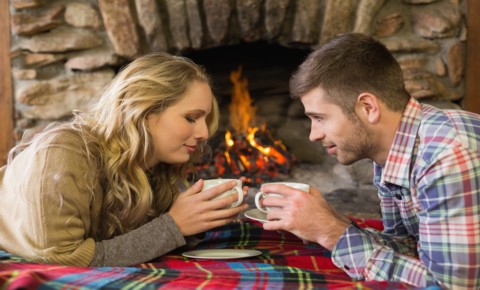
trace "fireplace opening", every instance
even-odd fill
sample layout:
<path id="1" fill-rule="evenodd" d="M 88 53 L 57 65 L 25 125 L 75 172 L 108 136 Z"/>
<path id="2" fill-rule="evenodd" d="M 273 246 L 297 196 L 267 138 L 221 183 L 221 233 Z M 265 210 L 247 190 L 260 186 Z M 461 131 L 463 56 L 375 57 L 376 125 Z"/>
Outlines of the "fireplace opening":
<path id="1" fill-rule="evenodd" d="M 284 95 L 288 101 L 289 94 L 288 87 L 289 77 L 312 50 L 306 49 L 289 48 L 276 44 L 270 44 L 266 42 L 255 42 L 253 43 L 243 43 L 235 45 L 218 47 L 185 53 L 184 55 L 199 64 L 205 67 L 213 79 L 213 90 L 218 100 L 221 107 L 228 106 L 231 98 L 231 93 L 232 85 L 230 81 L 230 73 L 242 66 L 242 75 L 249 81 L 249 90 L 254 102 L 258 104 L 260 100 L 273 95 L 277 96 Z M 263 109 L 259 106 L 260 111 Z"/>
<path id="2" fill-rule="evenodd" d="M 287 144 L 282 141 L 282 135 L 289 135 L 282 128 L 288 120 L 288 115 L 292 105 L 301 108 L 289 96 L 288 84 L 291 74 L 305 58 L 310 50 L 294 49 L 260 42 L 258 43 L 247 43 L 193 52 L 184 55 L 206 68 L 213 81 L 213 91 L 218 100 L 220 109 L 220 129 L 210 141 L 210 145 L 213 150 L 212 155 L 196 167 L 200 178 L 237 178 L 241 176 L 246 178 L 246 185 L 254 186 L 263 182 L 287 179 L 297 160 L 293 151 L 302 149 L 296 148 L 292 151 Z M 296 145 L 301 146 L 301 142 L 290 142 Z"/>

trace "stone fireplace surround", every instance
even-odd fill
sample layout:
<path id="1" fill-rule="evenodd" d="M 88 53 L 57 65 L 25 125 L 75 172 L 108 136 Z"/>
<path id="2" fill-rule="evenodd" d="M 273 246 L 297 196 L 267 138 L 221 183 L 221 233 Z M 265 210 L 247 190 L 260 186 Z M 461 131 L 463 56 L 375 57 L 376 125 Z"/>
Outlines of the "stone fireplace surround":
<path id="1" fill-rule="evenodd" d="M 324 155 L 308 145 L 308 125 L 298 102 L 292 102 L 288 97 L 288 80 L 291 73 L 312 49 L 339 33 L 352 31 L 375 35 L 396 55 L 404 70 L 407 88 L 415 98 L 441 106 L 454 107 L 460 104 L 464 93 L 464 58 L 463 49 L 466 30 L 463 17 L 465 9 L 463 1 L 443 0 L 352 0 L 346 1 L 324 0 L 167 0 L 67 1 L 13 0 L 12 5 L 12 20 L 13 46 L 17 56 L 12 60 L 16 100 L 16 137 L 18 141 L 27 128 L 39 129 L 53 120 L 68 118 L 72 109 L 88 109 L 88 104 L 96 100 L 96 93 L 109 81 L 120 67 L 138 55 L 158 50 L 185 55 L 204 65 L 213 76 L 216 94 L 224 108 L 228 104 L 231 85 L 228 79 L 229 72 L 242 64 L 256 106 L 259 119 L 267 123 L 278 137 L 285 140 L 295 153 L 301 161 L 322 161 Z M 223 125 L 228 124 L 225 110 Z"/>
<path id="2" fill-rule="evenodd" d="M 26 129 L 38 130 L 53 120 L 68 118 L 72 109 L 87 109 L 89 103 L 95 101 L 95 93 L 107 83 L 121 66 L 140 55 L 152 51 L 166 51 L 187 56 L 206 67 L 213 76 L 215 92 L 223 109 L 228 103 L 231 85 L 228 80 L 229 71 L 242 65 L 257 107 L 257 119 L 265 121 L 276 137 L 282 140 L 303 163 L 293 173 L 293 178 L 305 180 L 313 185 L 321 185 L 327 192 L 339 188 L 371 186 L 370 164 L 364 161 L 349 167 L 340 166 L 319 147 L 308 141 L 309 122 L 304 116 L 301 104 L 288 98 L 288 79 L 290 74 L 310 51 L 339 33 L 353 31 L 374 35 L 394 53 L 404 69 L 407 88 L 413 96 L 423 102 L 429 102 L 442 107 L 459 107 L 464 95 L 464 42 L 466 38 L 465 15 L 465 1 L 459 0 L 186 0 L 108 0 L 69 1 L 13 0 L 11 4 L 12 49 L 14 53 L 13 68 L 16 120 L 15 135 L 18 142 Z M 226 110 L 223 110 L 221 130 L 228 125 Z M 311 164 L 322 164 L 321 168 L 315 167 Z"/>

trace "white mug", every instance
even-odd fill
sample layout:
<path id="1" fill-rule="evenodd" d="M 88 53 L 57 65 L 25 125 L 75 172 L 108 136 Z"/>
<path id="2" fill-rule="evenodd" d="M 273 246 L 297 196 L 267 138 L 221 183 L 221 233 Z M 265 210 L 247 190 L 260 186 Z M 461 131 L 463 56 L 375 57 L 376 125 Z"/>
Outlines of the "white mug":
<path id="1" fill-rule="evenodd" d="M 264 207 L 260 204 L 260 200 L 267 197 L 283 197 L 284 196 L 278 193 L 266 193 L 259 191 L 255 196 L 255 204 L 258 210 L 262 212 L 266 213 L 273 207 Z M 270 183 L 265 183 L 262 185 L 273 184 L 281 184 L 297 189 L 301 190 L 305 192 L 309 192 L 310 188 L 308 184 L 292 182 L 274 182 Z"/>
<path id="2" fill-rule="evenodd" d="M 230 207 L 235 207 L 239 205 L 243 202 L 244 193 L 242 187 L 242 181 L 238 179 L 206 179 L 208 180 L 204 180 L 204 185 L 202 191 L 206 190 L 211 188 L 231 181 L 235 181 L 237 183 L 235 187 L 230 190 L 228 190 L 219 195 L 215 198 L 214 199 L 222 198 L 236 193 L 238 196 L 238 200 L 233 203 L 232 203 Z"/>

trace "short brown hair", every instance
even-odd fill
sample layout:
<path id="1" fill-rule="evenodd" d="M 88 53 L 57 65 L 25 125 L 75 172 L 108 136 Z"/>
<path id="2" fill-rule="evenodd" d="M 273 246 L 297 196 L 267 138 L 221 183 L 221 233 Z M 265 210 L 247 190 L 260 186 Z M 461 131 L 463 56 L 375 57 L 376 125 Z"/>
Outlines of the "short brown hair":
<path id="1" fill-rule="evenodd" d="M 390 109 L 394 111 L 403 111 L 410 97 L 405 88 L 402 70 L 394 57 L 383 44 L 371 37 L 358 33 L 345 33 L 337 36 L 311 53 L 292 76 L 290 80 L 290 92 L 292 98 L 299 98 L 313 89 L 320 87 L 325 91 L 332 102 L 338 105 L 347 113 L 353 113 L 356 102 L 356 97 L 363 92 L 368 92 L 377 96 Z"/>

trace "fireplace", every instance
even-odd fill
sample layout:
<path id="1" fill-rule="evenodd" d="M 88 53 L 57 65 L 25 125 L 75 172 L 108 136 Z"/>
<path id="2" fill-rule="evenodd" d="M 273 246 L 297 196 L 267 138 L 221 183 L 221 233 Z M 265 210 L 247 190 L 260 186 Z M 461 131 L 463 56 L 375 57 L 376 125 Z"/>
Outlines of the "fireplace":
<path id="1" fill-rule="evenodd" d="M 340 167 L 318 146 L 308 141 L 310 122 L 304 115 L 301 103 L 288 97 L 288 80 L 291 73 L 311 50 L 339 33 L 354 31 L 376 36 L 395 55 L 404 70 L 407 88 L 412 95 L 420 101 L 446 107 L 458 107 L 464 95 L 464 43 L 466 39 L 465 14 L 465 1 L 395 1 L 373 0 L 369 1 L 305 0 L 234 0 L 230 1 L 200 0 L 179 1 L 175 0 L 61 1 L 27 1 L 11 0 L 12 66 L 15 101 L 15 141 L 19 141 L 26 129 L 39 130 L 51 122 L 69 117 L 73 109 L 88 110 L 84 105 L 95 100 L 94 96 L 114 75 L 117 69 L 139 55 L 153 51 L 163 51 L 184 55 L 205 66 L 213 77 L 214 89 L 223 112 L 220 131 L 226 131 L 229 123 L 227 110 L 232 86 L 228 79 L 230 72 L 242 65 L 244 76 L 249 80 L 249 90 L 257 107 L 256 116 L 259 122 L 265 122 L 274 137 L 281 140 L 301 164 L 321 164 L 323 168 L 313 170 L 307 166 L 306 172 L 315 172 L 317 180 L 327 170 L 335 175 L 358 176 L 367 171 Z"/>
<path id="2" fill-rule="evenodd" d="M 242 64 L 261 115 L 263 110 L 278 110 L 282 105 L 262 106 L 277 93 L 282 94 L 287 91 L 288 76 L 292 68 L 300 63 L 306 52 L 327 41 L 339 33 L 354 31 L 373 35 L 385 44 L 396 56 L 404 69 L 408 91 L 421 101 L 446 103 L 447 105 L 460 103 L 464 93 L 464 58 L 463 49 L 466 32 L 464 17 L 466 8 L 463 1 L 413 1 L 259 0 L 231 1 L 201 0 L 181 1 L 171 0 L 157 1 L 153 0 L 117 1 L 94 0 L 85 2 L 45 1 L 11 1 L 12 60 L 15 101 L 15 135 L 18 142 L 26 128 L 40 128 L 54 120 L 68 117 L 73 109 L 86 110 L 85 105 L 94 100 L 93 96 L 111 79 L 116 69 L 139 55 L 152 51 L 166 51 L 191 57 L 200 63 L 209 62 L 207 66 L 212 72 L 217 85 L 217 94 L 222 102 L 229 97 L 228 73 Z M 263 52 L 263 57 L 249 62 L 241 57 Z M 281 56 L 275 59 L 266 48 L 277 47 Z M 271 117 L 267 122 L 274 127 L 274 123 L 283 123 L 282 118 Z M 229 50 L 236 50 L 234 59 L 227 55 Z M 282 97 L 275 100 L 279 104 L 289 100 Z M 220 76 L 215 72 L 223 70 Z"/>
<path id="3" fill-rule="evenodd" d="M 304 136 L 302 142 L 289 142 L 291 138 L 285 143 L 280 136 L 289 117 L 288 111 L 295 110 L 295 116 L 301 119 L 306 120 L 298 100 L 294 101 L 289 97 L 288 82 L 291 74 L 311 50 L 287 48 L 279 45 L 262 42 L 254 43 L 244 43 L 199 51 L 185 55 L 204 67 L 212 77 L 214 93 L 219 101 L 220 115 L 220 125 L 219 132 L 211 139 L 210 144 L 213 149 L 211 158 L 198 166 L 199 176 L 203 178 L 232 177 L 244 176 L 248 185 L 256 185 L 266 181 L 282 180 L 290 174 L 292 168 L 297 161 L 301 162 L 306 160 L 297 160 L 295 152 L 304 150 L 303 144 L 308 141 L 308 133 Z"/>
<path id="4" fill-rule="evenodd" d="M 285 116 L 290 104 L 288 89 L 288 78 L 292 71 L 306 55 L 306 50 L 289 49 L 276 45 L 271 45 L 264 43 L 243 44 L 201 51 L 187 56 L 205 67 L 213 77 L 213 90 L 219 101 L 221 116 L 220 129 L 216 136 L 210 140 L 210 144 L 213 149 L 211 159 L 198 166 L 200 178 L 213 178 L 222 177 L 226 178 L 244 176 L 248 185 L 253 185 L 267 181 L 277 180 L 289 174 L 295 158 L 279 138 L 274 137 L 274 131 L 278 130 L 286 120 Z M 269 111 L 270 115 L 260 114 L 265 112 L 264 107 L 273 107 L 277 110 Z"/>
<path id="5" fill-rule="evenodd" d="M 231 102 L 233 85 L 230 79 L 230 74 L 241 67 L 242 71 L 241 75 L 248 81 L 248 88 L 253 104 L 256 108 L 255 117 L 257 125 L 266 124 L 275 137 L 286 121 L 290 110 L 295 110 L 291 108 L 292 104 L 297 103 L 296 109 L 302 109 L 299 100 L 292 100 L 289 96 L 288 82 L 291 74 L 306 57 L 310 50 L 288 48 L 277 45 L 258 42 L 256 43 L 246 43 L 183 54 L 206 68 L 213 80 L 213 91 L 217 98 L 221 112 L 220 131 L 231 129 L 228 106 Z M 292 114 L 300 114 L 304 119 L 303 111 L 297 111 Z"/>

